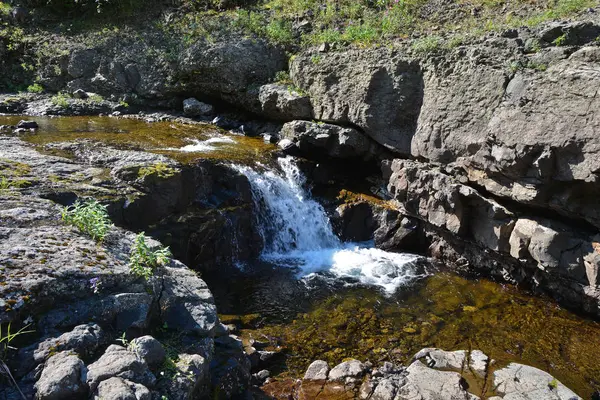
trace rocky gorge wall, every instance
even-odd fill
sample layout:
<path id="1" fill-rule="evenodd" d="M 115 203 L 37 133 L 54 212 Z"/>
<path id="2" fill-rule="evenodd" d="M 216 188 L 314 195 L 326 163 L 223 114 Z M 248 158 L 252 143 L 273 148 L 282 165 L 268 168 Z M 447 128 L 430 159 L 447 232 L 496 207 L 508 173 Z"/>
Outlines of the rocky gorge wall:
<path id="1" fill-rule="evenodd" d="M 63 55 L 48 58 L 45 67 L 36 71 L 40 83 L 52 90 L 96 92 L 115 102 L 126 101 L 132 105 L 178 107 L 187 95 L 215 102 L 224 108 L 234 106 L 276 123 L 249 133 L 263 133 L 282 138 L 281 148 L 333 164 L 382 166 L 383 187 L 372 190 L 377 196 L 395 200 L 399 217 L 385 216 L 396 225 L 405 217 L 412 217 L 428 240 L 428 254 L 447 262 L 513 282 L 523 282 L 545 290 L 572 308 L 599 315 L 600 216 L 599 151 L 600 25 L 592 16 L 588 21 L 550 23 L 535 29 L 523 28 L 493 33 L 461 45 L 421 51 L 400 42 L 386 47 L 333 49 L 325 45 L 304 51 L 288 60 L 292 84 L 272 82 L 277 72 L 289 68 L 283 50 L 259 40 L 235 38 L 214 43 L 202 40 L 166 53 L 169 43 L 156 32 L 150 41 L 108 40 L 92 48 L 76 41 L 64 45 Z M 11 111 L 31 113 L 61 113 L 43 96 L 38 100 L 13 104 Z M 363 237 L 369 237 L 377 227 L 371 227 Z"/>

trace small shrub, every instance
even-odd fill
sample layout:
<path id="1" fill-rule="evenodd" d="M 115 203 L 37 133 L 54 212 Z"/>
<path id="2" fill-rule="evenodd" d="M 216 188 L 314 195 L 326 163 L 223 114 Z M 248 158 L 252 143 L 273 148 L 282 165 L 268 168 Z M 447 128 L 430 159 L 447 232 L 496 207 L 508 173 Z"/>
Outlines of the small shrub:
<path id="1" fill-rule="evenodd" d="M 75 226 L 82 232 L 87 234 L 96 241 L 101 242 L 105 237 L 112 225 L 110 219 L 106 210 L 106 206 L 102 205 L 94 199 L 83 202 L 78 200 L 73 206 L 65 207 L 62 211 L 62 220 L 67 224 Z"/>
<path id="2" fill-rule="evenodd" d="M 537 71 L 546 71 L 548 67 L 546 64 L 532 61 L 530 61 L 526 66 L 527 68 L 536 70 Z"/>
<path id="3" fill-rule="evenodd" d="M 320 63 L 322 58 L 318 55 L 314 55 L 312 56 L 311 57 L 311 62 L 316 65 Z"/>
<path id="4" fill-rule="evenodd" d="M 567 36 L 565 33 L 557 38 L 552 42 L 555 46 L 561 46 L 565 44 L 567 37 Z"/>
<path id="5" fill-rule="evenodd" d="M 279 71 L 275 73 L 274 82 L 287 85 L 292 84 L 292 81 L 290 75 L 287 71 Z"/>
<path id="6" fill-rule="evenodd" d="M 27 87 L 27 91 L 30 93 L 42 93 L 44 90 L 42 86 L 37 83 L 36 83 Z"/>
<path id="7" fill-rule="evenodd" d="M 67 108 L 69 105 L 69 100 L 70 98 L 68 94 L 63 93 L 59 93 L 54 96 L 51 99 L 52 104 L 62 108 Z"/>
<path id="8" fill-rule="evenodd" d="M 137 235 L 133 246 L 132 247 L 128 264 L 131 272 L 140 277 L 147 279 L 153 276 L 154 269 L 159 266 L 168 264 L 169 259 L 172 255 L 168 247 L 161 248 L 154 250 L 151 249 L 146 242 L 147 237 L 146 237 L 144 232 Z"/>
<path id="9" fill-rule="evenodd" d="M 288 44 L 292 42 L 294 38 L 291 25 L 289 22 L 281 20 L 273 20 L 266 26 L 265 30 L 266 36 L 274 42 L 284 44 Z"/>
<path id="10" fill-rule="evenodd" d="M 95 94 L 91 94 L 88 99 L 88 101 L 95 103 L 99 103 L 103 101 L 104 99 L 101 95 Z"/>
<path id="11" fill-rule="evenodd" d="M 552 390 L 557 390 L 558 388 L 558 380 L 556 379 L 554 379 L 548 383 L 549 388 Z"/>

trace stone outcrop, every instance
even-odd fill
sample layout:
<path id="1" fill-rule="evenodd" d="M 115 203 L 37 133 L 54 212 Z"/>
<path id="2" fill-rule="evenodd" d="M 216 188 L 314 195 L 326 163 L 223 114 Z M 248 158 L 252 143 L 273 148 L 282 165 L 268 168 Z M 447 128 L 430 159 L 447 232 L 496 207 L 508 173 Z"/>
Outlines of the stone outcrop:
<path id="1" fill-rule="evenodd" d="M 308 52 L 294 58 L 290 66 L 291 76 L 295 84 L 309 94 L 315 119 L 342 125 L 352 125 L 358 127 L 374 140 L 389 149 L 406 155 L 410 154 L 410 143 L 415 129 L 423 94 L 423 81 L 419 63 L 406 57 L 399 51 L 380 48 L 355 50 L 328 53 Z"/>

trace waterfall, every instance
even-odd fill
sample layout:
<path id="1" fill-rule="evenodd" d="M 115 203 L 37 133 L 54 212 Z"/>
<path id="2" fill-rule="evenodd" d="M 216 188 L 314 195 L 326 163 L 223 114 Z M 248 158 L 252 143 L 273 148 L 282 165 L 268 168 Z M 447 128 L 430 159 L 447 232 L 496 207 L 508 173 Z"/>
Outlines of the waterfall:
<path id="1" fill-rule="evenodd" d="M 305 179 L 292 157 L 278 158 L 279 170 L 269 169 L 260 164 L 260 170 L 246 166 L 233 166 L 247 177 L 251 185 L 258 227 L 265 243 L 261 259 L 285 267 L 298 267 L 302 276 L 312 276 L 316 273 L 327 273 L 339 278 L 351 278 L 365 284 L 378 285 L 391 294 L 400 286 L 408 283 L 421 276 L 418 272 L 417 261 L 421 258 L 411 254 L 387 252 L 355 243 L 342 243 L 334 233 L 324 208 L 304 190 Z"/>

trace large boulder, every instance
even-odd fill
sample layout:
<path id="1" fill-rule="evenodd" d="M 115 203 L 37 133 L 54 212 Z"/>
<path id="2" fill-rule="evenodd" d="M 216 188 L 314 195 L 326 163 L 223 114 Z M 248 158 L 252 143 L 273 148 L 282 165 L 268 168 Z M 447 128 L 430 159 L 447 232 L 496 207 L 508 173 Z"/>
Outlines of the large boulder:
<path id="1" fill-rule="evenodd" d="M 496 371 L 493 374 L 493 384 L 496 391 L 503 396 L 504 400 L 530 399 L 549 400 L 580 400 L 581 398 L 548 373 L 533 367 L 515 363 L 511 363 L 506 367 Z"/>
<path id="2" fill-rule="evenodd" d="M 423 95 L 423 83 L 419 63 L 404 56 L 396 49 L 379 48 L 375 49 L 354 49 L 343 52 L 334 52 L 323 54 L 309 51 L 294 58 L 290 66 L 291 77 L 296 85 L 309 94 L 313 107 L 315 119 L 345 125 L 351 124 L 360 128 L 375 141 L 391 150 L 404 154 L 410 154 L 410 143 L 415 130 Z"/>
<path id="3" fill-rule="evenodd" d="M 259 99 L 262 114 L 269 118 L 274 119 L 288 121 L 298 119 L 312 119 L 313 115 L 312 106 L 308 96 L 299 92 L 293 88 L 289 86 L 281 84 L 268 84 L 260 87 L 259 92 Z"/>
<path id="4" fill-rule="evenodd" d="M 95 391 L 100 383 L 113 377 L 119 377 L 151 388 L 156 383 L 156 378 L 149 369 L 145 361 L 135 353 L 121 346 L 116 345 L 112 345 L 107 348 L 105 353 L 95 362 L 88 366 L 87 383 L 92 391 Z"/>
<path id="5" fill-rule="evenodd" d="M 49 358 L 45 365 L 41 375 L 35 386 L 37 390 L 36 399 L 41 400 L 82 399 L 87 398 L 88 388 L 86 383 L 87 375 L 87 369 L 84 364 L 77 356 L 67 351 L 56 354 Z"/>
<path id="6" fill-rule="evenodd" d="M 401 400 L 408 400 L 418 398 L 424 400 L 459 400 L 457 399 L 476 400 L 480 398 L 468 392 L 466 383 L 458 372 L 452 372 L 440 371 L 428 368 L 425 364 L 417 360 L 410 365 L 407 369 L 408 374 L 406 378 L 406 384 L 400 388 L 396 394 L 396 399 Z"/>
<path id="7" fill-rule="evenodd" d="M 314 156 L 320 154 L 335 158 L 358 158 L 362 157 L 367 158 L 374 153 L 375 148 L 369 139 L 362 133 L 352 128 L 341 127 L 336 125 L 298 120 L 284 124 L 281 133 L 281 138 L 293 141 L 303 154 L 310 154 Z"/>
<path id="8" fill-rule="evenodd" d="M 178 67 L 178 75 L 179 83 L 186 92 L 196 92 L 208 96 L 213 96 L 232 103 L 253 109 L 259 109 L 258 90 L 259 85 L 267 83 L 274 77 L 276 72 L 287 69 L 287 63 L 284 51 L 272 46 L 261 40 L 249 39 L 242 39 L 229 41 L 213 43 L 203 41 L 196 42 L 181 55 Z"/>

